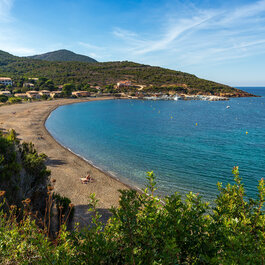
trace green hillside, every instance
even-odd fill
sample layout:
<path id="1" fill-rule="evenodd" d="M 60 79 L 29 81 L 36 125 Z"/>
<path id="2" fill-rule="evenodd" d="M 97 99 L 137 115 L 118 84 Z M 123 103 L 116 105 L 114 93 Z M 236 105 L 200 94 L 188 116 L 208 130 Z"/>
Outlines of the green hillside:
<path id="1" fill-rule="evenodd" d="M 77 54 L 73 52 L 68 50 L 63 49 L 61 50 L 50 52 L 43 54 L 38 55 L 30 56 L 27 58 L 34 59 L 49 61 L 70 61 L 85 62 L 89 63 L 93 62 L 97 62 L 96 60 L 90 57 L 83 55 Z"/>
<path id="2" fill-rule="evenodd" d="M 104 86 L 116 83 L 121 80 L 130 80 L 134 84 L 143 85 L 147 86 L 146 90 L 155 92 L 172 90 L 178 92 L 189 94 L 207 94 L 236 97 L 247 96 L 252 96 L 243 91 L 222 84 L 199 78 L 194 75 L 182 72 L 149 65 L 145 65 L 127 61 L 119 62 L 92 63 L 76 62 L 54 62 L 39 60 L 24 57 L 16 57 L 4 52 L 0 52 L 0 76 L 6 76 L 11 77 L 15 81 L 22 77 L 44 77 L 52 80 L 57 85 L 61 85 L 67 83 L 72 83 L 82 87 L 88 84 Z"/>

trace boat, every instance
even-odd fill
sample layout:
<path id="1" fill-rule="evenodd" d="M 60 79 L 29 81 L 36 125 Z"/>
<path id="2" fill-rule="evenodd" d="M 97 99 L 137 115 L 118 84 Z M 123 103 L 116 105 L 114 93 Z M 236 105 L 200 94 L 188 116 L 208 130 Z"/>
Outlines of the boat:
<path id="1" fill-rule="evenodd" d="M 182 99 L 179 95 L 175 95 L 173 98 L 173 100 L 177 100 L 175 101 L 180 100 Z"/>

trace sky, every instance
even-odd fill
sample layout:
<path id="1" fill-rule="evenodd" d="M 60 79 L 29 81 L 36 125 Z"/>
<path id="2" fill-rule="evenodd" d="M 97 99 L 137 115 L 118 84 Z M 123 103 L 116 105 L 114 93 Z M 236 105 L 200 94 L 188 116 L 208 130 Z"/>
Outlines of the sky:
<path id="1" fill-rule="evenodd" d="M 19 56 L 33 55 L 61 49 L 66 49 L 92 57 L 101 62 L 110 61 L 122 61 L 126 60 L 178 70 L 194 74 L 199 77 L 234 86 L 265 86 L 265 0 L 192 0 L 79 0 L 0 0 L 0 49 Z"/>

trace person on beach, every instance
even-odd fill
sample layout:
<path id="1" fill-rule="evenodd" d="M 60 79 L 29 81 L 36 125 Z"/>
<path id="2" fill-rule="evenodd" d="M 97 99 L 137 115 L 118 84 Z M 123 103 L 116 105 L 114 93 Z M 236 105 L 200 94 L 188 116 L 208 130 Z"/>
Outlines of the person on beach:
<path id="1" fill-rule="evenodd" d="M 93 180 L 88 172 L 88 175 L 84 178 L 80 178 L 82 184 L 87 184 L 88 182 L 92 182 Z"/>

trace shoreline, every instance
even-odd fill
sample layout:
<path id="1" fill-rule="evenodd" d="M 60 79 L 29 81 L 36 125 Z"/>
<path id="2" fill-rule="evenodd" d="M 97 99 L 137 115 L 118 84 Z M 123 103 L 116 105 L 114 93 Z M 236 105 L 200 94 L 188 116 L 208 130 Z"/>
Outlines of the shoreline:
<path id="1" fill-rule="evenodd" d="M 56 107 L 50 111 L 47 116 L 43 122 L 43 126 L 46 131 L 47 134 L 59 145 L 66 151 L 70 152 L 73 155 L 87 163 L 91 166 L 105 174 L 109 177 L 115 180 L 120 182 L 124 185 L 127 186 L 128 189 L 134 189 L 138 191 L 140 191 L 142 190 L 138 187 L 124 182 L 117 176 L 116 176 L 96 165 L 91 161 L 88 160 L 80 154 L 76 153 L 72 150 L 66 146 L 65 146 L 58 140 L 54 137 L 52 135 L 46 127 L 45 124 L 51 113 L 59 107 L 74 104 L 76 104 L 89 102 L 89 99 L 88 101 L 82 102 L 78 102 L 62 105 Z M 107 100 L 110 100 L 114 98 L 111 98 Z"/>
<path id="2" fill-rule="evenodd" d="M 91 215 L 88 211 L 89 194 L 94 193 L 99 201 L 98 206 L 99 212 L 102 216 L 102 221 L 107 221 L 110 216 L 109 209 L 113 206 L 118 206 L 119 198 L 120 195 L 119 190 L 126 189 L 136 189 L 136 188 L 122 181 L 94 165 L 79 155 L 60 144 L 50 133 L 44 124 L 52 112 L 60 106 L 78 103 L 101 100 L 110 100 L 114 97 L 106 97 L 104 98 L 68 99 L 60 99 L 52 101 L 45 101 L 8 105 L 0 107 L 0 129 L 5 130 L 13 129 L 18 133 L 18 137 L 21 141 L 32 142 L 39 153 L 45 153 L 48 157 L 46 164 L 48 169 L 51 170 L 51 178 L 56 179 L 54 192 L 69 198 L 75 206 L 75 213 L 73 223 L 79 223 L 81 228 L 88 225 L 91 219 Z M 81 184 L 80 178 L 85 176 L 89 171 L 95 181 L 87 184 Z"/>

